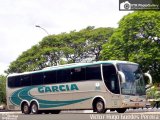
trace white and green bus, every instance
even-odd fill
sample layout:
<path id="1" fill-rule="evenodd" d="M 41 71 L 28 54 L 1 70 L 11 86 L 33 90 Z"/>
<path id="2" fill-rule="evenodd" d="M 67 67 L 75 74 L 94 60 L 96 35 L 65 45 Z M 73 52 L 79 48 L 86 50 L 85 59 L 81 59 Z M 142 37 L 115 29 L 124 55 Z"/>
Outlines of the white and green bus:
<path id="1" fill-rule="evenodd" d="M 42 70 L 30 72 L 12 74 L 7 77 L 6 91 L 7 93 L 7 105 L 9 110 L 21 110 L 23 114 L 28 114 L 32 113 L 35 114 L 44 112 L 48 114 L 48 112 L 57 114 L 62 110 L 92 110 L 98 113 L 104 113 L 108 110 L 115 110 L 119 113 L 123 113 L 129 108 L 141 108 L 145 107 L 146 103 L 146 99 L 144 75 L 141 71 L 139 65 L 135 63 L 124 61 L 118 61 L 102 61 L 90 63 L 79 63 L 63 65 L 46 68 Z M 146 73 L 146 74 L 150 79 L 150 84 L 152 83 L 151 76 Z"/>

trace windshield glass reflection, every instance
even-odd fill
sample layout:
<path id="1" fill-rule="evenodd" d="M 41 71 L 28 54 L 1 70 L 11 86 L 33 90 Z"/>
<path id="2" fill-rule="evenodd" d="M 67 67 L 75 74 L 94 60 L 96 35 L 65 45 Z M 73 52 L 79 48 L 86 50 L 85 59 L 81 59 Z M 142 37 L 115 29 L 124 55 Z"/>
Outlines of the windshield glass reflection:
<path id="1" fill-rule="evenodd" d="M 143 74 L 140 69 L 138 64 L 118 64 L 118 70 L 124 73 L 126 81 L 126 82 L 121 84 L 121 88 L 122 94 L 129 95 L 145 95 L 145 85 L 143 77 Z"/>

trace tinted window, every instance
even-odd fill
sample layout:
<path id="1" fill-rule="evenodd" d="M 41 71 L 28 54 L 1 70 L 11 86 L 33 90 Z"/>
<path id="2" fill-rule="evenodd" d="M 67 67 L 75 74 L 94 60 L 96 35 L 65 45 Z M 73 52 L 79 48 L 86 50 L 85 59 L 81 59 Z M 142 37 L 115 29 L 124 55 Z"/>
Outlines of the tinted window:
<path id="1" fill-rule="evenodd" d="M 8 77 L 8 87 L 14 87 L 14 81 L 15 77 Z"/>
<path id="2" fill-rule="evenodd" d="M 21 80 L 20 78 L 21 82 L 21 86 L 27 86 L 31 85 L 31 75 L 25 75 L 21 76 Z"/>
<path id="3" fill-rule="evenodd" d="M 71 80 L 71 73 L 70 69 L 67 69 L 63 70 L 58 70 L 57 73 L 57 81 L 58 83 L 65 82 L 70 82 Z"/>
<path id="4" fill-rule="evenodd" d="M 87 79 L 85 78 L 85 74 L 86 68 L 84 67 L 78 67 L 80 68 L 75 68 L 71 69 L 71 81 L 81 81 Z"/>
<path id="5" fill-rule="evenodd" d="M 21 78 L 20 76 L 15 76 L 13 77 L 9 77 L 8 80 L 8 86 L 11 87 L 20 87 L 20 84 L 21 80 L 20 82 Z"/>
<path id="6" fill-rule="evenodd" d="M 90 66 L 86 67 L 86 80 L 101 80 L 101 76 L 100 65 L 93 65 L 95 66 Z"/>
<path id="7" fill-rule="evenodd" d="M 112 92 L 118 94 L 120 93 L 119 88 L 119 83 L 118 78 L 116 73 L 116 69 L 115 69 L 114 65 L 103 65 L 103 73 L 104 81 L 108 89 Z"/>
<path id="8" fill-rule="evenodd" d="M 32 74 L 32 85 L 39 85 L 43 84 L 43 73 L 34 73 L 36 74 Z"/>
<path id="9" fill-rule="evenodd" d="M 50 72 L 45 72 L 44 75 L 44 84 L 56 83 L 56 71 L 48 71 Z"/>

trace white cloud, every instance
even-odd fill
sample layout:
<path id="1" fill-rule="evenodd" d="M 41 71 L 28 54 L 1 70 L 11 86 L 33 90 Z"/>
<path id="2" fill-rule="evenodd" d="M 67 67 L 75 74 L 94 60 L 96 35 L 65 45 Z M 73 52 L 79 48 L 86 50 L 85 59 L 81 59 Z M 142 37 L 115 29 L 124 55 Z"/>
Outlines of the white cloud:
<path id="1" fill-rule="evenodd" d="M 35 27 L 36 23 L 37 24 L 43 27 L 51 34 L 57 34 L 63 32 L 68 32 L 72 30 L 79 30 L 86 27 L 90 25 L 97 27 L 118 27 L 118 21 L 125 15 L 130 12 L 125 12 L 119 11 L 119 2 L 116 0 L 0 0 L 0 44 L 0 75 L 5 70 L 6 70 L 10 63 L 14 60 L 24 51 L 28 49 L 33 45 L 39 42 L 42 38 L 46 36 L 46 33 L 40 29 Z"/>

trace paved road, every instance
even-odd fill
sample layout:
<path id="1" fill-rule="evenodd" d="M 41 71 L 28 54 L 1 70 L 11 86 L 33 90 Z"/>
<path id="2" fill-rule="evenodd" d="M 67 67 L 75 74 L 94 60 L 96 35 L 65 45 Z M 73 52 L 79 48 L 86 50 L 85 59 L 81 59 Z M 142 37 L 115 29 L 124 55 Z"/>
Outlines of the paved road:
<path id="1" fill-rule="evenodd" d="M 119 114 L 115 112 L 110 112 L 108 111 L 104 114 L 100 114 L 92 113 L 92 111 L 85 111 L 85 114 L 84 111 L 66 111 L 62 112 L 59 114 L 43 114 L 35 115 L 31 114 L 29 115 L 25 115 L 20 112 L 0 112 L 0 120 L 98 120 L 96 119 L 101 120 L 160 120 L 160 109 L 156 110 L 158 109 L 140 109 L 136 110 L 129 110 L 125 113 L 123 114 Z"/>

